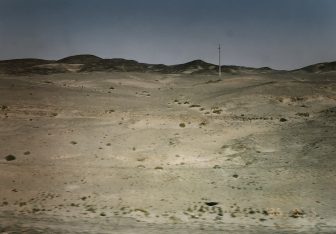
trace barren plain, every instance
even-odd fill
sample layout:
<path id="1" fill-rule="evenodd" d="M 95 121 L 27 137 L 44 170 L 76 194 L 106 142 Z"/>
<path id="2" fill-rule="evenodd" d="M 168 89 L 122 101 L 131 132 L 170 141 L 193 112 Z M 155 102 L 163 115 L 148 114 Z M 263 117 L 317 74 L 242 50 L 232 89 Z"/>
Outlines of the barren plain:
<path id="1" fill-rule="evenodd" d="M 208 75 L 168 74 L 133 72 L 92 72 L 37 75 L 0 75 L 0 233 L 279 233 L 336 233 L 336 81 L 334 72 L 320 73 L 306 73 L 298 71 L 273 73 Z"/>

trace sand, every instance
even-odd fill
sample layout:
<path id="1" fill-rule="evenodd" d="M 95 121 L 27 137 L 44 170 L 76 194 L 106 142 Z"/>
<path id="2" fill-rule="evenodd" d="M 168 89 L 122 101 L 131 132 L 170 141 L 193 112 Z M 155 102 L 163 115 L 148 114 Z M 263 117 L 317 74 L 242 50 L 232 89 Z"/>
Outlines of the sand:
<path id="1" fill-rule="evenodd" d="M 178 74 L 174 75 L 149 73 L 116 73 L 94 72 L 66 74 L 18 76 L 0 75 L 0 233 L 24 232 L 31 233 L 224 233 L 336 233 L 336 173 L 335 169 L 336 91 L 335 73 L 315 74 L 295 73 L 227 75 L 222 76 Z M 13 161 L 5 158 L 10 155 L 14 156 Z"/>

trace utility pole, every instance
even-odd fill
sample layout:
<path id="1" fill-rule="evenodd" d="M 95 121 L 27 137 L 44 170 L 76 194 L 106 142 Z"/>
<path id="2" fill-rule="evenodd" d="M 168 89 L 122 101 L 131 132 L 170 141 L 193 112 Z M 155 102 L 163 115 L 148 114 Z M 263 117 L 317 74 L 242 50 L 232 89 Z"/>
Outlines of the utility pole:
<path id="1" fill-rule="evenodd" d="M 221 48 L 220 43 L 218 48 L 219 54 L 219 68 L 218 73 L 219 71 L 219 76 L 221 76 Z"/>

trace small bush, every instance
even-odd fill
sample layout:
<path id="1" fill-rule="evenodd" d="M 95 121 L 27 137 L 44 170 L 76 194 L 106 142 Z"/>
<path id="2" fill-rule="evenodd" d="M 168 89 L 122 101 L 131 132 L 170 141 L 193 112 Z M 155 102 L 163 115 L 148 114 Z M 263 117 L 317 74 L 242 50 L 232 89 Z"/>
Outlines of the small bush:
<path id="1" fill-rule="evenodd" d="M 17 158 L 13 155 L 8 155 L 5 157 L 6 161 L 12 161 L 16 159 Z"/>
<path id="2" fill-rule="evenodd" d="M 221 114 L 222 113 L 222 109 L 216 109 L 212 111 L 213 113 L 217 114 Z"/>
<path id="3" fill-rule="evenodd" d="M 219 204 L 218 202 L 206 202 L 204 203 L 208 206 L 215 206 Z"/>
<path id="4" fill-rule="evenodd" d="M 190 109 L 191 108 L 201 107 L 201 106 L 197 104 L 192 104 L 194 105 L 190 105 Z"/>
<path id="5" fill-rule="evenodd" d="M 3 110 L 7 110 L 8 108 L 9 107 L 5 105 L 1 105 L 1 108 L 0 109 Z"/>
<path id="6" fill-rule="evenodd" d="M 280 122 L 286 122 L 288 120 L 285 118 L 280 118 Z"/>
<path id="7" fill-rule="evenodd" d="M 295 115 L 302 117 L 309 117 L 310 115 L 310 114 L 306 112 L 304 113 L 298 113 Z"/>

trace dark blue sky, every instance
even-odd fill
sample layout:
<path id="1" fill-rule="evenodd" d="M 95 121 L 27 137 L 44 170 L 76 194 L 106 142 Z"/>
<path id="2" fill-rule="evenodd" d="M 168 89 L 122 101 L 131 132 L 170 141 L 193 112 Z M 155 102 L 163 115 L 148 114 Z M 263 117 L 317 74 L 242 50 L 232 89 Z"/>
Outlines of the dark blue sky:
<path id="1" fill-rule="evenodd" d="M 31 57 L 57 59 L 74 54 L 89 53 L 106 58 L 121 57 L 151 63 L 177 64 L 195 59 L 202 59 L 212 63 L 217 63 L 217 45 L 221 42 L 223 50 L 223 63 L 258 67 L 265 66 L 283 69 L 295 68 L 319 62 L 336 60 L 336 0 L 330 0 L 144 0 L 0 0 L 0 59 Z"/>

